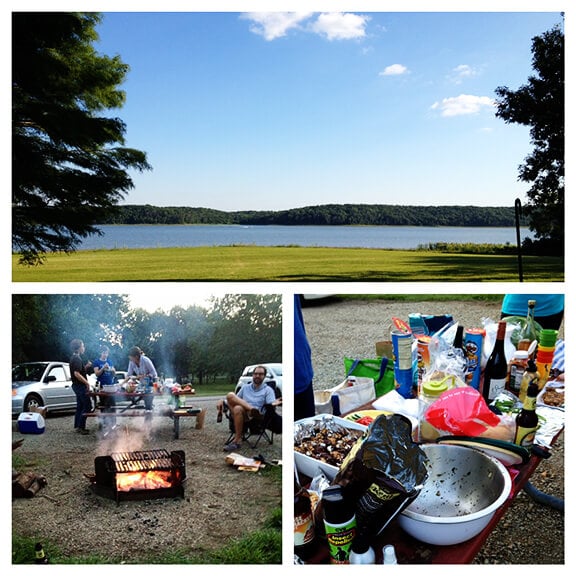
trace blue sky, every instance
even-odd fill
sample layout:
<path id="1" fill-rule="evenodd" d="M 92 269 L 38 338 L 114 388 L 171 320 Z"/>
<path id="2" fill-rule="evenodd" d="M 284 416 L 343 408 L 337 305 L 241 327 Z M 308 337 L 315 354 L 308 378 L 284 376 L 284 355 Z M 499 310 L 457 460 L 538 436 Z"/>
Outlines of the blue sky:
<path id="1" fill-rule="evenodd" d="M 513 205 L 515 198 L 525 199 L 526 185 L 517 182 L 518 166 L 531 150 L 527 128 L 497 120 L 493 103 L 497 86 L 518 89 L 531 75 L 531 39 L 562 21 L 559 12 L 404 12 L 275 12 L 104 13 L 96 49 L 109 57 L 117 54 L 131 67 L 124 86 L 128 102 L 117 114 L 127 125 L 127 145 L 145 151 L 154 170 L 134 175 L 135 186 L 123 203 L 165 206 L 200 206 L 224 210 L 277 210 L 328 203 L 371 203 L 416 205 L 467 204 L 482 206 Z"/>

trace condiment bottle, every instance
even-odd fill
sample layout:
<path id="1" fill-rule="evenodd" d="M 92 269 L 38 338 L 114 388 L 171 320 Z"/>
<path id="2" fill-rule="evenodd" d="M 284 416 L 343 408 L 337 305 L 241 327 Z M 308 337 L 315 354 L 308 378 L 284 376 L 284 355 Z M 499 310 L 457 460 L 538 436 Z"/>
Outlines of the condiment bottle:
<path id="1" fill-rule="evenodd" d="M 349 557 L 351 550 L 352 543 L 356 534 L 356 520 L 353 503 L 343 496 L 341 485 L 333 485 L 325 488 L 322 493 L 322 504 L 324 519 L 324 524 L 329 550 L 331 564 L 350 564 Z"/>
<path id="2" fill-rule="evenodd" d="M 430 424 L 425 420 L 425 413 L 429 406 L 434 403 L 442 393 L 448 390 L 449 386 L 447 378 L 440 381 L 435 380 L 423 382 L 421 389 L 421 394 L 419 398 L 419 421 L 418 442 L 435 441 L 441 434 Z"/>
<path id="3" fill-rule="evenodd" d="M 353 541 L 349 559 L 350 564 L 375 564 L 375 553 L 372 547 L 370 547 L 365 537 L 357 536 Z"/>
<path id="4" fill-rule="evenodd" d="M 383 546 L 382 552 L 383 560 L 383 564 L 398 564 L 394 546 L 390 544 Z"/>
<path id="5" fill-rule="evenodd" d="M 505 353 L 504 342 L 507 323 L 501 320 L 498 324 L 497 334 L 495 344 L 486 364 L 484 372 L 484 380 L 482 390 L 482 394 L 487 404 L 490 404 L 501 392 L 505 390 L 508 367 Z"/>
<path id="6" fill-rule="evenodd" d="M 529 355 L 528 350 L 516 350 L 513 358 L 510 362 L 508 368 L 507 384 L 506 388 L 511 392 L 518 395 L 520 391 L 522 379 L 527 366 Z"/>
<path id="7" fill-rule="evenodd" d="M 533 380 L 529 384 L 521 412 L 517 415 L 516 420 L 515 444 L 522 446 L 529 449 L 532 447 L 538 426 L 538 417 L 536 413 L 536 400 L 539 390 L 537 381 Z"/>
<path id="8" fill-rule="evenodd" d="M 295 475 L 294 484 L 294 553 L 304 561 L 310 559 L 314 554 L 316 547 L 316 539 L 312 506 L 309 492 L 301 486 Z"/>
<path id="9" fill-rule="evenodd" d="M 527 367 L 523 375 L 523 376 L 519 393 L 519 400 L 523 403 L 526 397 L 527 391 L 530 384 L 534 382 L 538 385 L 540 376 L 535 363 L 532 359 L 528 359 Z"/>

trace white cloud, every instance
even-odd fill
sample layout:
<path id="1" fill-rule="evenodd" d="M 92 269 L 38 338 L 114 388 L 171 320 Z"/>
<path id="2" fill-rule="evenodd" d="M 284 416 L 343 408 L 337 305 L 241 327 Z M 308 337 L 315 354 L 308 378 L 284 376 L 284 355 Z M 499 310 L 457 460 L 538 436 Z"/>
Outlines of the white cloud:
<path id="1" fill-rule="evenodd" d="M 469 79 L 478 76 L 479 72 L 474 68 L 466 64 L 462 64 L 457 66 L 451 71 L 450 80 L 457 84 L 459 84 L 466 79 Z"/>
<path id="2" fill-rule="evenodd" d="M 394 64 L 387 66 L 384 70 L 379 73 L 380 76 L 389 76 L 402 75 L 408 73 L 408 68 L 401 64 Z"/>
<path id="3" fill-rule="evenodd" d="M 319 15 L 316 21 L 312 24 L 311 29 L 314 32 L 325 37 L 329 40 L 334 40 L 362 38 L 366 36 L 365 28 L 370 18 L 366 16 L 348 13 L 341 13 L 323 13 Z"/>
<path id="4" fill-rule="evenodd" d="M 370 17 L 342 12 L 328 13 L 321 13 L 312 22 L 313 12 L 249 12 L 241 15 L 240 17 L 251 22 L 250 31 L 263 37 L 268 41 L 286 36 L 289 31 L 297 29 L 322 36 L 330 40 L 346 40 L 366 37 L 365 29 Z M 305 21 L 310 21 L 305 27 Z"/>
<path id="5" fill-rule="evenodd" d="M 312 16 L 313 12 L 252 12 L 250 13 L 242 14 L 241 18 L 249 20 L 252 23 L 250 29 L 252 32 L 262 36 L 269 41 L 285 36 L 288 31 L 292 29 L 299 28 L 302 22 L 303 22 Z"/>
<path id="6" fill-rule="evenodd" d="M 495 105 L 494 100 L 485 96 L 478 96 L 462 94 L 456 97 L 446 98 L 439 102 L 435 102 L 431 107 L 432 110 L 439 110 L 442 117 L 448 117 L 464 115 L 477 114 L 482 110 L 488 108 L 493 108 Z"/>

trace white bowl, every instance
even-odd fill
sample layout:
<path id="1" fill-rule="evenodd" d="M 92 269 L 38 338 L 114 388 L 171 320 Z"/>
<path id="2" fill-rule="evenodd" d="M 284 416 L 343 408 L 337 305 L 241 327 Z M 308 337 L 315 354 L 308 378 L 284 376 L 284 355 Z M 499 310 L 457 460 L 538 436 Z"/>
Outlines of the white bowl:
<path id="1" fill-rule="evenodd" d="M 449 545 L 461 543 L 479 534 L 488 524 L 496 512 L 509 496 L 512 486 L 510 474 L 500 461 L 474 448 L 444 444 L 424 444 L 420 447 L 425 451 L 428 458 L 428 477 L 420 493 L 399 516 L 400 526 L 409 534 L 420 541 L 435 545 Z"/>

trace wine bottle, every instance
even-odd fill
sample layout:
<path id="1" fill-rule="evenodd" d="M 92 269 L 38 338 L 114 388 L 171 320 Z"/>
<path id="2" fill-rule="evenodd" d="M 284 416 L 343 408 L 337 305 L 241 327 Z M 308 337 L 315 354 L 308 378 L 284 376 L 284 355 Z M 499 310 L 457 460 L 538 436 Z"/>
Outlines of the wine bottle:
<path id="1" fill-rule="evenodd" d="M 482 390 L 482 394 L 487 404 L 490 404 L 499 394 L 505 390 L 507 377 L 508 365 L 505 353 L 504 341 L 506 333 L 507 322 L 501 320 L 498 324 L 497 334 L 495 344 L 486 364 L 484 372 L 484 380 Z"/>
<path id="2" fill-rule="evenodd" d="M 521 412 L 516 416 L 516 422 L 515 443 L 528 449 L 532 447 L 538 426 L 538 417 L 536 413 L 536 401 L 539 390 L 538 385 L 536 381 L 532 381 L 529 385 Z"/>

